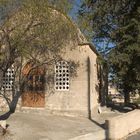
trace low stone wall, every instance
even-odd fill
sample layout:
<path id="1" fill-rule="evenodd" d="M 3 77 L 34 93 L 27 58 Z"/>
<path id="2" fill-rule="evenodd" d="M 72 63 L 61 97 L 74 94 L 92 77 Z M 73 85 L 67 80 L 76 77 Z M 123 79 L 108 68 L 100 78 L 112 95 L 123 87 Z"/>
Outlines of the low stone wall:
<path id="1" fill-rule="evenodd" d="M 128 113 L 112 118 L 108 120 L 106 120 L 106 124 L 108 129 L 107 130 L 107 138 L 110 140 L 117 140 L 124 137 L 133 132 L 139 129 L 140 129 L 140 110 L 135 110 L 133 111 L 132 111 Z"/>

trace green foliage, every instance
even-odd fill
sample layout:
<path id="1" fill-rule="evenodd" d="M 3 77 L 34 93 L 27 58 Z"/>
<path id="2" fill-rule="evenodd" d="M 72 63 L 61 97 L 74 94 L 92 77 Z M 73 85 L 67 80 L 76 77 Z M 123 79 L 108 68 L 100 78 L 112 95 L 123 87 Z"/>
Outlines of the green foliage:
<path id="1" fill-rule="evenodd" d="M 4 45 L 11 51 L 11 48 L 13 52 L 8 52 L 12 54 L 13 62 L 16 57 L 23 56 L 28 58 L 29 59 L 34 59 L 34 61 L 38 62 L 41 60 L 42 62 L 47 61 L 45 60 L 50 61 L 55 58 L 59 57 L 63 49 L 71 40 L 75 41 L 75 43 L 78 41 L 77 30 L 76 28 L 67 16 L 66 16 L 59 11 L 58 11 L 51 7 L 48 1 L 44 0 L 40 1 L 36 0 L 23 0 L 19 7 L 13 9 L 11 13 L 8 13 L 7 17 L 5 19 L 0 27 L 0 29 L 1 41 L 0 39 L 1 46 Z M 56 5 L 59 6 L 58 2 Z"/>
<path id="2" fill-rule="evenodd" d="M 109 94 L 106 98 L 107 105 L 109 105 L 113 104 L 112 100 L 112 96 L 110 95 Z"/>
<path id="3" fill-rule="evenodd" d="M 133 99 L 133 103 L 140 104 L 140 97 L 136 99 Z"/>
<path id="4" fill-rule="evenodd" d="M 140 34 L 140 30 L 139 25 L 140 27 L 139 13 L 140 15 L 139 11 L 140 3 L 136 1 L 134 2 L 133 0 L 133 4 L 131 8 L 128 12 L 123 15 L 123 22 L 120 21 L 119 24 L 119 28 L 114 31 L 113 33 L 113 37 L 115 40 L 116 44 L 116 48 L 115 48 L 110 52 L 109 61 L 111 64 L 112 69 L 113 67 L 113 72 L 115 73 L 117 78 L 119 78 L 120 85 L 123 89 L 127 89 L 129 91 L 133 91 L 136 89 L 140 89 L 140 72 L 139 74 L 140 66 L 140 62 L 139 64 L 140 58 L 140 46 L 139 44 L 140 40 L 139 36 Z"/>
<path id="5" fill-rule="evenodd" d="M 10 68 L 14 63 L 15 74 L 16 78 L 14 80 L 14 85 L 12 91 L 12 100 L 7 97 L 7 92 L 0 92 L 0 95 L 6 100 L 11 112 L 11 105 L 14 101 L 21 94 L 24 88 L 27 78 L 23 73 L 22 69 L 24 62 L 28 61 L 32 63 L 32 69 L 43 65 L 47 66 L 47 73 L 50 67 L 52 67 L 55 62 L 62 59 L 62 55 L 65 53 L 67 45 L 68 46 L 73 48 L 68 48 L 73 50 L 79 41 L 79 38 L 77 32 L 77 27 L 75 26 L 67 15 L 71 7 L 71 3 L 67 0 L 40 0 L 42 1 L 36 0 L 0 0 L 0 9 L 2 12 L 0 16 L 0 90 L 3 83 L 3 76 L 6 72 L 8 68 Z M 79 66 L 71 62 L 71 68 L 76 68 Z M 75 74 L 77 73 L 72 69 L 71 69 L 72 73 Z M 51 77 L 51 73 L 46 76 Z M 49 77 L 47 81 L 51 79 Z M 19 88 L 17 93 L 17 87 Z"/>
<path id="6" fill-rule="evenodd" d="M 67 13 L 67 14 L 71 11 L 73 6 L 74 0 L 48 0 L 49 5 L 62 12 L 63 13 Z"/>
<path id="7" fill-rule="evenodd" d="M 79 40 L 77 32 L 77 27 L 71 22 L 70 18 L 61 12 L 53 8 L 48 1 L 44 0 L 39 1 L 37 0 L 22 0 L 20 4 L 13 7 L 10 11 L 12 12 L 7 12 L 3 21 L 1 22 L 0 27 L 0 78 L 2 77 L 1 70 L 4 74 L 8 68 L 20 58 L 20 59 L 24 58 L 34 62 L 34 65 L 39 65 L 48 64 L 48 65 L 52 64 L 58 60 L 60 60 L 69 43 L 73 50 L 74 46 L 75 47 Z M 6 3 L 9 6 L 14 0 L 3 4 L 4 8 Z M 0 86 L 1 88 L 1 81 Z M 56 5 L 59 6 L 59 4 Z"/>
<path id="8" fill-rule="evenodd" d="M 0 0 L 0 6 L 3 6 L 8 5 L 6 4 L 10 2 L 10 0 Z"/>
<path id="9" fill-rule="evenodd" d="M 127 95 L 130 91 L 134 91 L 136 89 L 140 90 L 140 35 L 140 1 L 138 0 L 132 0 L 134 1 L 128 0 L 117 0 L 119 1 L 113 0 L 95 0 L 97 1 L 89 0 L 84 0 L 84 1 L 81 6 L 81 10 L 79 12 L 80 16 L 83 20 L 83 22 L 80 22 L 84 25 L 84 30 L 86 30 L 91 33 L 92 33 L 92 38 L 93 40 L 98 42 L 102 41 L 107 40 L 113 43 L 115 47 L 114 48 L 110 48 L 110 46 L 107 46 L 108 50 L 106 48 L 104 53 L 108 59 L 110 70 L 112 77 L 112 78 L 124 91 Z M 87 30 L 90 28 L 86 26 L 90 26 L 93 29 Z M 103 47 L 102 50 L 104 49 Z"/>

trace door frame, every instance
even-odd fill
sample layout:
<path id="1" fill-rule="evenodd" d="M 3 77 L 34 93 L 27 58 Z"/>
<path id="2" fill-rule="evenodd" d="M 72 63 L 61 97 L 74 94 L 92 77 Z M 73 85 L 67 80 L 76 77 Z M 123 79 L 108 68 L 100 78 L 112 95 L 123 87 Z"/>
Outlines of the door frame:
<path id="1" fill-rule="evenodd" d="M 32 72 L 33 63 L 31 62 L 27 62 L 23 68 L 22 71 L 23 76 L 28 77 L 31 75 L 28 74 L 30 74 L 34 76 L 35 77 L 31 80 L 33 80 L 33 84 L 32 85 L 34 89 L 32 90 L 30 89 L 29 91 L 28 87 L 27 82 L 28 82 L 28 78 L 27 79 L 26 84 L 27 86 L 24 87 L 23 92 L 21 96 L 21 106 L 24 108 L 45 108 L 45 100 L 46 102 L 45 97 L 45 65 L 37 66 L 35 69 L 34 67 Z M 24 99 L 25 99 L 27 98 L 23 96 L 26 96 L 25 94 L 27 93 L 27 97 L 30 92 L 32 94 L 33 92 L 37 93 L 36 96 L 38 93 L 43 94 L 44 94 L 43 97 L 40 97 L 42 103 L 40 104 L 42 105 L 36 105 L 35 107 L 35 104 L 29 105 L 27 102 L 27 106 L 25 102 L 24 103 Z M 35 84 L 39 82 L 34 80 L 36 80 L 35 76 L 39 76 L 43 76 L 42 86 L 43 86 L 41 91 L 41 88 L 39 92 L 39 90 L 37 91 L 35 91 L 36 86 Z M 36 75 L 34 73 L 35 71 Z M 31 95 L 29 95 L 29 96 L 33 96 Z M 41 77 L 37 77 L 39 78 Z"/>

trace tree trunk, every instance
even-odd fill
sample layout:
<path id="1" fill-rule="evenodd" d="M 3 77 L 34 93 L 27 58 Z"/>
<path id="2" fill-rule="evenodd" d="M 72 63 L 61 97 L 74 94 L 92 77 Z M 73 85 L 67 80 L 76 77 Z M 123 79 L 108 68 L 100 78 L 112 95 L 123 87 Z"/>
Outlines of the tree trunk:
<path id="1" fill-rule="evenodd" d="M 130 104 L 130 95 L 128 90 L 125 90 L 124 97 L 124 101 L 126 106 L 129 102 Z"/>
<path id="2" fill-rule="evenodd" d="M 4 71 L 0 70 L 0 89 L 2 86 L 2 84 L 3 72 Z"/>

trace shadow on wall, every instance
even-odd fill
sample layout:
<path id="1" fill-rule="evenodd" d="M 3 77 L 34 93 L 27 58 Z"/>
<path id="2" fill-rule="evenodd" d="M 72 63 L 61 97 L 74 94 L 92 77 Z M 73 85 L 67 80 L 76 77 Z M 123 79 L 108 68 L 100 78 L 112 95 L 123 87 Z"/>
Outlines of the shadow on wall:
<path id="1" fill-rule="evenodd" d="M 108 90 L 107 90 L 108 88 L 107 83 L 108 85 L 107 74 L 107 70 L 106 65 L 104 66 L 100 64 L 98 65 L 96 71 L 97 69 L 98 78 L 100 82 L 96 84 L 95 85 L 95 89 L 96 91 L 99 95 L 99 99 L 98 99 L 100 104 L 103 106 L 106 105 L 106 99 Z M 90 76 L 92 75 L 91 72 L 93 70 L 90 70 L 94 68 L 92 67 L 90 58 L 88 56 L 87 61 L 87 72 L 88 76 L 87 74 L 88 78 L 88 94 L 87 98 L 88 106 L 88 118 L 91 119 L 91 89 L 93 85 L 92 86 L 93 80 L 92 82 L 93 78 L 93 77 Z"/>
<path id="2" fill-rule="evenodd" d="M 108 67 L 107 63 L 102 63 L 104 64 L 99 64 L 97 70 L 99 82 L 99 103 L 101 103 L 101 106 L 105 106 L 106 104 L 106 102 L 108 94 Z"/>
<path id="3" fill-rule="evenodd" d="M 102 106 L 106 105 L 106 98 L 108 90 L 108 85 L 107 87 L 108 81 L 107 76 L 108 72 L 107 74 L 107 68 L 108 67 L 99 65 L 97 69 L 98 77 L 99 81 L 100 81 L 99 85 L 95 85 L 95 89 L 97 92 L 98 94 L 99 92 L 99 102 L 100 102 Z M 88 119 L 95 124 L 100 127 L 105 131 L 104 136 L 105 134 L 105 139 L 108 140 L 108 136 L 107 125 L 106 123 L 100 123 L 97 121 L 93 119 L 92 120 L 91 111 L 91 95 L 90 90 L 91 92 L 90 88 L 91 90 L 91 64 L 89 56 L 87 60 L 88 76 L 88 94 L 87 98 L 88 104 Z"/>
<path id="4" fill-rule="evenodd" d="M 90 92 L 91 87 L 90 83 L 91 84 L 90 74 L 91 76 L 90 66 L 91 68 L 90 63 L 90 59 L 88 56 L 87 61 L 87 66 L 88 80 L 88 94 L 87 98 L 88 106 L 88 117 L 91 121 L 91 101 L 90 103 L 91 99 L 91 92 L 90 94 L 91 90 Z"/>

